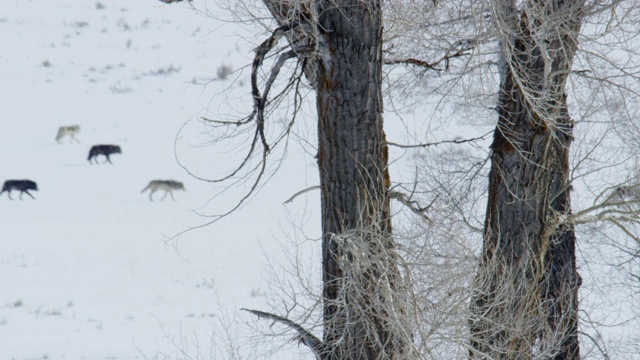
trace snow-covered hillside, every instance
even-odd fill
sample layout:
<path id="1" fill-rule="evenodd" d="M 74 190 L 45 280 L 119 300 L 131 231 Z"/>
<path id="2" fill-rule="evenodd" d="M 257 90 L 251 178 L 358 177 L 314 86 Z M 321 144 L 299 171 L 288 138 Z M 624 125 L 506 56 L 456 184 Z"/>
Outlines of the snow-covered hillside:
<path id="1" fill-rule="evenodd" d="M 192 172 L 205 176 L 221 173 L 234 158 L 199 145 L 206 142 L 195 119 L 211 105 L 213 97 L 231 87 L 242 94 L 248 89 L 227 81 L 211 81 L 222 64 L 237 68 L 247 64 L 252 54 L 251 46 L 234 35 L 242 30 L 196 13 L 187 3 L 167 5 L 157 1 L 5 0 L 0 8 L 0 105 L 0 180 L 29 178 L 37 182 L 40 190 L 33 193 L 36 199 L 9 200 L 5 193 L 0 198 L 0 359 L 107 359 L 222 358 L 223 350 L 209 350 L 212 341 L 220 346 L 225 340 L 214 331 L 225 317 L 224 308 L 232 314 L 241 307 L 265 308 L 264 252 L 278 261 L 279 222 L 285 221 L 284 199 L 316 181 L 311 161 L 293 151 L 282 170 L 249 205 L 211 227 L 190 231 L 173 240 L 165 238 L 208 221 L 191 210 L 215 215 L 233 207 L 236 194 L 211 198 L 221 189 L 188 176 L 175 159 L 174 144 L 182 126 L 177 148 L 178 157 Z M 152 202 L 141 191 L 151 179 L 174 179 L 185 182 L 186 192 L 175 192 L 176 201 Z M 90 165 L 86 159 L 92 144 L 118 144 L 123 154 L 111 156 L 113 164 Z M 80 124 L 79 144 L 57 144 L 54 140 L 59 125 Z M 278 353 L 274 358 L 299 358 L 307 352 L 291 343 L 290 350 Z M 242 313 L 240 321 L 252 318 Z"/>

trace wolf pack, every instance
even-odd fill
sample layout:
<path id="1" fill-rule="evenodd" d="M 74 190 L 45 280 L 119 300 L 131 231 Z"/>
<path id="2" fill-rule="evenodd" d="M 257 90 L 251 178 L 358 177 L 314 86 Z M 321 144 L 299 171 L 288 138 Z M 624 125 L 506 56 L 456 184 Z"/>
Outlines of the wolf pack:
<path id="1" fill-rule="evenodd" d="M 33 199 L 36 199 L 29 191 L 38 191 L 38 187 L 35 181 L 28 179 L 10 179 L 5 181 L 0 192 L 0 197 L 6 192 L 9 199 L 13 200 L 11 195 L 12 191 L 19 191 L 19 200 L 23 200 L 23 195 L 26 194 Z M 149 189 L 149 199 L 153 202 L 153 194 L 158 191 L 164 191 L 164 195 L 160 200 L 164 201 L 168 194 L 175 201 L 173 194 L 174 191 L 179 190 L 185 191 L 184 183 L 174 180 L 169 180 L 153 179 L 149 183 L 141 192 L 142 194 Z M 101 154 L 106 159 L 101 163 L 106 163 L 113 164 L 111 160 L 110 156 L 114 154 L 123 154 L 120 145 L 106 144 L 98 144 L 92 146 L 89 151 L 88 160 L 90 164 L 99 164 L 98 158 Z M 80 143 L 76 136 L 80 133 L 80 125 L 59 126 L 55 141 L 61 145 L 64 138 L 69 138 L 70 143 Z"/>

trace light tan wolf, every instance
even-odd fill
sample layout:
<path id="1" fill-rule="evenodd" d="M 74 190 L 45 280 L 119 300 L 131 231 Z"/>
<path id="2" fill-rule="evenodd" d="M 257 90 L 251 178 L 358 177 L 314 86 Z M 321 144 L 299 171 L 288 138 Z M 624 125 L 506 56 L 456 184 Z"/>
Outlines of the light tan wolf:
<path id="1" fill-rule="evenodd" d="M 68 136 L 71 138 L 71 142 L 72 144 L 74 140 L 78 143 L 80 143 L 75 136 L 80 132 L 80 126 L 78 125 L 71 125 L 69 126 L 60 126 L 57 135 L 55 139 L 58 144 L 60 144 L 62 140 L 63 137 Z"/>
<path id="2" fill-rule="evenodd" d="M 142 193 L 146 191 L 146 190 L 150 190 L 149 197 L 150 200 L 153 201 L 152 196 L 156 191 L 161 190 L 166 191 L 162 199 L 162 202 L 166 197 L 168 193 L 174 201 L 173 192 L 175 190 L 181 190 L 186 191 L 183 183 L 178 181 L 172 180 L 153 180 L 140 192 Z"/>

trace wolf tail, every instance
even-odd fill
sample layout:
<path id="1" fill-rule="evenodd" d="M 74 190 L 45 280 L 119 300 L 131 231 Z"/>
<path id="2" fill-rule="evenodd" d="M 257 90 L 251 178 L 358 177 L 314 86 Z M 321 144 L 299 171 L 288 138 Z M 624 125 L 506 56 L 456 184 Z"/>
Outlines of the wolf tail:
<path id="1" fill-rule="evenodd" d="M 140 192 L 142 193 L 149 189 L 151 185 L 151 183 L 150 183 Z"/>

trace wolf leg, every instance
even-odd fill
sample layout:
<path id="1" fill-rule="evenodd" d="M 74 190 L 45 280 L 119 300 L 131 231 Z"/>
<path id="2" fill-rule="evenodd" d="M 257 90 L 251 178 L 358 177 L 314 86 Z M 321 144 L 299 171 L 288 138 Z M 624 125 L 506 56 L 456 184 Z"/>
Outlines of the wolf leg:
<path id="1" fill-rule="evenodd" d="M 164 201 L 168 193 L 169 195 L 170 192 L 166 190 L 165 189 L 165 193 L 162 199 L 160 200 Z"/>
<path id="2" fill-rule="evenodd" d="M 171 192 L 173 191 L 169 192 L 169 194 L 174 202 L 175 201 L 176 201 L 174 197 L 173 196 L 173 192 Z"/>
<path id="3" fill-rule="evenodd" d="M 149 195 L 150 202 L 151 201 L 153 201 L 152 196 L 155 191 L 154 189 L 151 189 Z"/>
<path id="4" fill-rule="evenodd" d="M 22 198 L 22 193 L 26 193 L 28 195 L 33 199 L 35 200 L 35 199 L 32 194 L 29 193 L 28 190 L 23 190 L 25 191 L 21 192 L 21 196 Z"/>
<path id="5" fill-rule="evenodd" d="M 111 165 L 112 163 L 112 161 L 111 163 L 110 158 L 108 154 L 105 154 L 107 160 Z"/>

